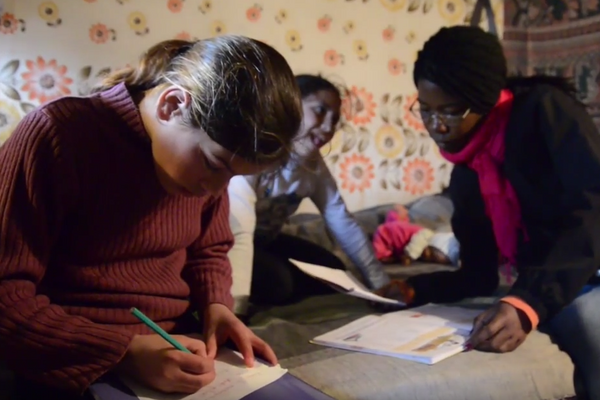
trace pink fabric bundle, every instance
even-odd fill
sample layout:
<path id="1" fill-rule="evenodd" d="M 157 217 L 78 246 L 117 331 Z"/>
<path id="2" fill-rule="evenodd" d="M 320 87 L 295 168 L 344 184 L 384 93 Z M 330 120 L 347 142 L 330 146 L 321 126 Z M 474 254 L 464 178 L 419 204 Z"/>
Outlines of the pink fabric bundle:
<path id="1" fill-rule="evenodd" d="M 387 214 L 385 222 L 376 229 L 373 239 L 373 245 L 376 256 L 380 261 L 392 258 L 399 258 L 404 254 L 404 250 L 406 246 L 410 241 L 413 235 L 424 228 L 409 222 L 408 214 L 405 208 L 400 206 L 396 210 L 392 210 Z"/>

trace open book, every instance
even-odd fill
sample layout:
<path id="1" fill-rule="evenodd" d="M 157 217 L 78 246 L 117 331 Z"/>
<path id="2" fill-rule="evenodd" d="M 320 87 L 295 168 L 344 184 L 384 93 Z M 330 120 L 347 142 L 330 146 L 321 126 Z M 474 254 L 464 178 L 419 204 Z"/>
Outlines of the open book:
<path id="1" fill-rule="evenodd" d="M 240 354 L 229 349 L 221 348 L 215 362 L 216 377 L 214 381 L 194 394 L 190 395 L 166 394 L 157 392 L 142 386 L 127 378 L 122 378 L 123 382 L 135 393 L 139 400 L 239 400 L 260 389 L 276 381 L 288 371 L 278 366 L 268 366 L 257 361 L 252 369 L 246 367 Z"/>
<path id="2" fill-rule="evenodd" d="M 356 297 L 375 302 L 393 304 L 400 306 L 406 305 L 399 301 L 379 296 L 368 290 L 357 278 L 353 276 L 351 272 L 302 262 L 291 259 L 289 260 L 302 271 L 307 274 L 328 284 L 335 289 L 343 293 Z"/>
<path id="3" fill-rule="evenodd" d="M 369 315 L 328 333 L 315 337 L 311 342 L 315 344 L 344 349 L 405 359 L 427 364 L 434 364 L 447 358 L 462 352 L 473 325 L 473 319 L 482 311 L 456 307 L 429 304 L 424 306 L 408 310 L 404 310 L 381 315 Z"/>

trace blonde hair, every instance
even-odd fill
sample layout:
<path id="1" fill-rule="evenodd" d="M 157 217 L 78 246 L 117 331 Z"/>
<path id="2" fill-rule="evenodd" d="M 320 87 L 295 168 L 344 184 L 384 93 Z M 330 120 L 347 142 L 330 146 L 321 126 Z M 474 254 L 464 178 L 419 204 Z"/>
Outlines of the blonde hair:
<path id="1" fill-rule="evenodd" d="M 302 119 L 301 95 L 290 67 L 282 55 L 266 44 L 246 37 L 234 35 L 225 35 L 209 39 L 192 42 L 181 40 L 164 41 L 152 47 L 140 58 L 138 66 L 118 71 L 107 77 L 98 85 L 92 89 L 93 93 L 107 90 L 123 82 L 132 94 L 142 92 L 164 84 L 172 84 L 188 92 L 191 98 L 190 112 L 185 122 L 194 127 L 203 129 L 215 142 L 244 159 L 261 164 L 287 160 L 291 147 L 291 143 L 299 130 Z"/>

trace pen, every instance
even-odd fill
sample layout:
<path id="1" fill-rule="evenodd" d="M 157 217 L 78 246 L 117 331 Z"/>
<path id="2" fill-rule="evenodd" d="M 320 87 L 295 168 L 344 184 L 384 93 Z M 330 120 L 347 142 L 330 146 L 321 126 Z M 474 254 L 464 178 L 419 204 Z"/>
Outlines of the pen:
<path id="1" fill-rule="evenodd" d="M 168 342 L 174 347 L 179 350 L 191 354 L 191 352 L 186 348 L 178 342 L 171 336 L 151 320 L 139 310 L 134 307 L 129 311 L 142 322 Z"/>

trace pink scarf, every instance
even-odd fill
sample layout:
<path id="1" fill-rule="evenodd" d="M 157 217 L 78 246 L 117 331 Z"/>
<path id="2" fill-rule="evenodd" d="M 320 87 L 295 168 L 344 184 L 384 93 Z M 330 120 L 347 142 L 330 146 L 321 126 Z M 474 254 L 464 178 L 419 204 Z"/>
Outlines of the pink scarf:
<path id="1" fill-rule="evenodd" d="M 443 157 L 454 164 L 465 164 L 477 173 L 481 192 L 485 205 L 486 213 L 491 220 L 496 242 L 501 255 L 507 262 L 505 271 L 507 280 L 511 283 L 510 268 L 515 265 L 517 249 L 517 239 L 519 229 L 523 229 L 519 202 L 513 187 L 503 175 L 500 169 L 504 161 L 505 143 L 505 132 L 513 102 L 513 94 L 508 90 L 503 90 L 498 101 L 483 124 L 475 134 L 465 148 L 458 153 L 450 153 L 440 150 Z"/>

